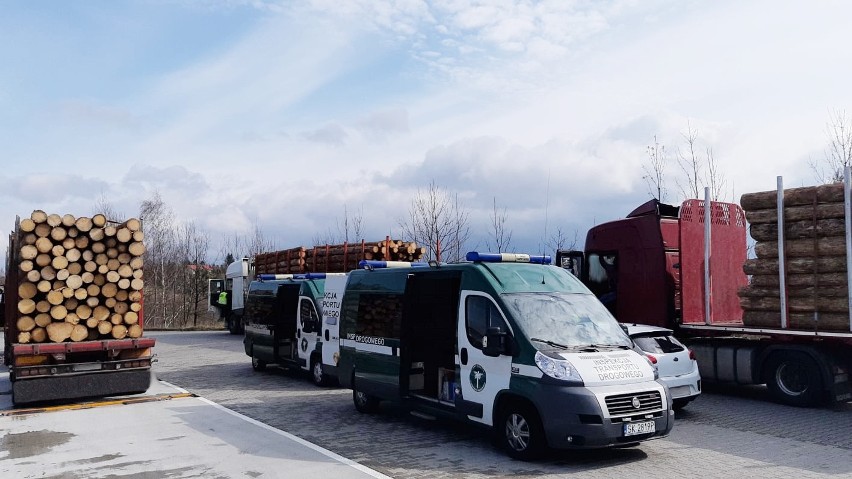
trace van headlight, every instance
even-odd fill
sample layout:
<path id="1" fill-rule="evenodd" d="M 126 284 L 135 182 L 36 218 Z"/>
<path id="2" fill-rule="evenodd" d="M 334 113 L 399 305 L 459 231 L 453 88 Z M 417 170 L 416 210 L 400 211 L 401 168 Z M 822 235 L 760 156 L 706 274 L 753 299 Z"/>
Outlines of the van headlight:
<path id="1" fill-rule="evenodd" d="M 546 375 L 552 378 L 565 381 L 571 381 L 582 382 L 582 378 L 579 373 L 569 360 L 561 359 L 556 359 L 548 356 L 537 351 L 535 355 L 535 362 L 539 369 Z"/>

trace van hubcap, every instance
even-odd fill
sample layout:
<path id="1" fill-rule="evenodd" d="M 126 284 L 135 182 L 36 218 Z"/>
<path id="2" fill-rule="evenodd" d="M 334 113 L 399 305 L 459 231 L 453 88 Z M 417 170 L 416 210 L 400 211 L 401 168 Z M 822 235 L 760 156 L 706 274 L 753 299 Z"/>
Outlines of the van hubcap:
<path id="1" fill-rule="evenodd" d="M 511 448 L 517 451 L 523 451 L 529 446 L 530 436 L 530 432 L 529 425 L 523 416 L 514 412 L 507 419 L 505 432 L 508 443 Z"/>

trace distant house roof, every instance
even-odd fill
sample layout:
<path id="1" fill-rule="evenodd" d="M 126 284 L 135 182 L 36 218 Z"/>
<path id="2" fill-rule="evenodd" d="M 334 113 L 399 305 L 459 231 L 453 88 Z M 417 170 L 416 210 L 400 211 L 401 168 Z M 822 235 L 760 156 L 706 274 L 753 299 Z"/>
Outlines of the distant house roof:
<path id="1" fill-rule="evenodd" d="M 204 264 L 190 264 L 189 263 L 188 268 L 194 271 L 197 270 L 201 269 L 209 271 L 211 271 L 214 269 L 212 265 Z"/>

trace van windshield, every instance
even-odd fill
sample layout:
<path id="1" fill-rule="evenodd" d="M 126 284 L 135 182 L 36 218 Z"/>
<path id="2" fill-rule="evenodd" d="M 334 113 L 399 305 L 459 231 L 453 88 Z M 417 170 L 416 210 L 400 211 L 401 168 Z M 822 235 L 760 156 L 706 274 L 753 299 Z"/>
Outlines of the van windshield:
<path id="1" fill-rule="evenodd" d="M 612 315 L 592 294 L 584 293 L 508 293 L 501 296 L 507 307 L 511 309 L 514 316 L 528 338 L 536 338 L 537 347 L 542 347 L 546 341 L 553 346 L 560 345 L 569 348 L 595 345 L 604 346 L 631 347 L 631 341 Z"/>

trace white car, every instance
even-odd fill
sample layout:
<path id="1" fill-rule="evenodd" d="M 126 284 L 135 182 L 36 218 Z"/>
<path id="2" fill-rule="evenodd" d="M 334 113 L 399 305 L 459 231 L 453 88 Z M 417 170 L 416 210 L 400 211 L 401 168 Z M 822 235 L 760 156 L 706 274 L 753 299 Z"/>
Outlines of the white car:
<path id="1" fill-rule="evenodd" d="M 659 373 L 659 380 L 667 386 L 673 399 L 673 409 L 680 410 L 701 393 L 701 381 L 698 366 L 694 353 L 674 337 L 672 330 L 660 327 L 634 324 L 625 324 L 628 334 L 637 346 L 657 368 Z"/>

